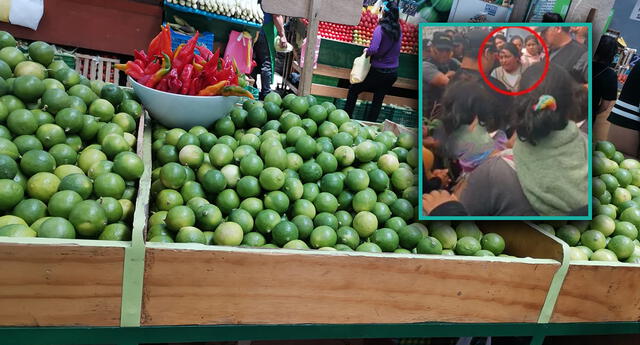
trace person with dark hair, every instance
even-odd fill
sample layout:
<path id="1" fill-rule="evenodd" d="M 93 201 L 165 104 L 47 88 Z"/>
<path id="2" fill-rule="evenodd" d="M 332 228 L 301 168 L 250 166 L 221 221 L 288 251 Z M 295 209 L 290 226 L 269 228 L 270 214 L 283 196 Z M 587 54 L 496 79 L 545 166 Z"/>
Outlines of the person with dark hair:
<path id="1" fill-rule="evenodd" d="M 522 50 L 521 63 L 525 69 L 532 64 L 541 61 L 543 56 L 542 49 L 538 40 L 534 35 L 530 35 L 525 38 L 525 46 Z"/>
<path id="2" fill-rule="evenodd" d="M 558 65 L 568 71 L 575 81 L 581 84 L 586 84 L 588 80 L 588 67 L 589 55 L 585 46 L 572 39 L 569 27 L 556 26 L 558 27 L 541 26 L 536 29 L 541 35 L 549 47 L 549 54 L 550 61 Z"/>
<path id="3" fill-rule="evenodd" d="M 614 103 L 617 98 L 617 73 L 610 67 L 617 52 L 618 48 L 618 44 L 615 38 L 604 34 L 601 39 L 594 55 L 592 66 L 592 105 L 593 117 L 592 121 L 595 121 L 597 115 L 607 110 Z"/>
<path id="4" fill-rule="evenodd" d="M 556 13 L 551 12 L 547 12 L 543 14 L 542 21 L 543 23 L 554 22 L 564 22 L 564 20 L 561 15 Z"/>
<path id="5" fill-rule="evenodd" d="M 462 35 L 455 35 L 453 39 L 453 58 L 457 60 L 459 62 L 461 62 L 464 56 L 464 39 Z"/>
<path id="6" fill-rule="evenodd" d="M 523 41 L 522 37 L 518 35 L 515 35 L 511 37 L 510 42 L 511 43 L 515 45 L 518 49 L 520 51 L 522 51 L 523 47 Z"/>
<path id="7" fill-rule="evenodd" d="M 493 36 L 493 42 L 495 47 L 499 50 L 507 43 L 507 41 L 506 37 L 502 34 L 497 34 Z"/>
<path id="8" fill-rule="evenodd" d="M 640 63 L 636 63 L 630 72 L 625 82 L 617 100 L 607 120 L 611 123 L 608 135 L 608 139 L 616 146 L 618 150 L 630 156 L 637 157 L 640 151 Z"/>
<path id="9" fill-rule="evenodd" d="M 453 40 L 443 32 L 434 32 L 431 43 L 430 56 L 423 63 L 423 112 L 424 116 L 430 116 L 450 79 L 460 67 L 460 63 L 452 58 L 453 52 Z"/>
<path id="10" fill-rule="evenodd" d="M 490 75 L 504 84 L 509 91 L 513 92 L 518 91 L 520 79 L 524 69 L 521 63 L 521 58 L 520 51 L 513 43 L 506 43 L 499 51 L 500 67 L 496 68 Z"/>
<path id="11" fill-rule="evenodd" d="M 444 31 L 445 34 L 449 36 L 452 40 L 454 39 L 456 35 L 456 31 L 451 29 L 448 29 Z"/>
<path id="12" fill-rule="evenodd" d="M 369 72 L 364 81 L 350 86 L 344 111 L 352 115 L 359 94 L 364 91 L 371 91 L 374 95 L 370 110 L 365 119 L 367 121 L 376 122 L 379 115 L 385 95 L 389 92 L 398 77 L 397 71 L 399 63 L 402 35 L 399 19 L 399 11 L 395 2 L 391 1 L 384 2 L 383 16 L 375 30 L 370 45 L 366 50 L 366 56 L 371 57 L 371 67 Z"/>
<path id="13" fill-rule="evenodd" d="M 579 117 L 574 113 L 582 111 L 578 103 L 585 91 L 565 70 L 554 64 L 550 64 L 547 76 L 536 89 L 515 99 L 512 110 L 516 141 L 512 150 L 505 150 L 498 156 L 487 160 L 469 175 L 466 187 L 458 198 L 470 216 L 546 216 L 587 215 L 589 194 L 588 155 L 588 138 L 570 118 Z M 523 73 L 520 85 L 521 90 L 529 88 L 538 81 L 545 67 L 545 63 L 535 63 Z"/>

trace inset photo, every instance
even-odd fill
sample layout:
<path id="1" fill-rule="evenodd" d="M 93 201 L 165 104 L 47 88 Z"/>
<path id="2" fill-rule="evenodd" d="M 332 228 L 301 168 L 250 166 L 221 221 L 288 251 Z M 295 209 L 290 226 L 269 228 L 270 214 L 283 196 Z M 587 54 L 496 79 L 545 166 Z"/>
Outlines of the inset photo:
<path id="1" fill-rule="evenodd" d="M 420 110 L 422 146 L 420 181 L 421 190 L 420 219 L 530 219 L 585 220 L 591 218 L 591 104 L 589 100 L 591 73 L 591 25 L 562 23 L 516 24 L 512 26 L 481 24 L 421 24 L 421 91 Z M 589 39 L 579 42 L 574 35 L 587 30 Z"/>

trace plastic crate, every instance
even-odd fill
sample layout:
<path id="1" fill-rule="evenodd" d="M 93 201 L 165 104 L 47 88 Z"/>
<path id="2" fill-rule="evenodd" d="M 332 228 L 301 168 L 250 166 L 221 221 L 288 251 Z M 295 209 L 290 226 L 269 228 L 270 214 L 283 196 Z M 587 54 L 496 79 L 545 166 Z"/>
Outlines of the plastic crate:
<path id="1" fill-rule="evenodd" d="M 121 60 L 112 58 L 97 56 L 93 56 L 81 54 L 75 54 L 75 70 L 90 80 L 97 80 L 114 84 L 119 85 L 120 77 L 120 71 L 115 68 L 115 64 L 119 64 Z"/>
<path id="2" fill-rule="evenodd" d="M 252 86 L 248 85 L 244 87 L 244 89 L 250 92 L 252 92 L 251 93 L 255 99 L 257 99 L 259 98 L 259 94 L 260 90 Z"/>
<path id="3" fill-rule="evenodd" d="M 416 111 L 412 109 L 408 108 L 395 107 L 392 117 L 390 119 L 394 122 L 408 127 L 417 128 L 418 120 L 418 115 Z"/>
<path id="4" fill-rule="evenodd" d="M 181 44 L 186 44 L 194 35 L 190 35 L 179 33 L 170 28 L 171 34 L 172 50 L 175 50 Z M 214 34 L 209 32 L 201 32 L 198 38 L 198 44 L 203 45 L 210 50 L 213 50 Z"/>
<path id="5" fill-rule="evenodd" d="M 355 105 L 354 110 L 352 114 L 350 114 L 351 118 L 357 120 L 361 120 L 365 119 L 370 107 L 370 101 L 364 101 L 358 100 Z M 344 109 L 346 104 L 346 99 L 336 99 L 335 104 L 337 109 Z"/>
<path id="6" fill-rule="evenodd" d="M 71 69 L 75 69 L 76 65 L 76 60 L 75 56 L 70 54 L 56 53 L 54 56 L 54 60 L 61 60 L 65 62 Z"/>

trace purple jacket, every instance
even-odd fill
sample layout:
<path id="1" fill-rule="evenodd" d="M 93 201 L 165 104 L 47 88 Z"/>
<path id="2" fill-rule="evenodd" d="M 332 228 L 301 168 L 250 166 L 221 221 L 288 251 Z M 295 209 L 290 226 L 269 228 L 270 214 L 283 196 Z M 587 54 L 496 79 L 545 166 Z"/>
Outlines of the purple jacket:
<path id="1" fill-rule="evenodd" d="M 368 49 L 367 56 L 371 56 L 371 66 L 375 68 L 397 68 L 399 65 L 399 59 L 402 40 L 402 32 L 400 35 L 398 40 L 394 41 L 383 33 L 381 26 L 377 26 L 374 31 L 370 45 Z"/>

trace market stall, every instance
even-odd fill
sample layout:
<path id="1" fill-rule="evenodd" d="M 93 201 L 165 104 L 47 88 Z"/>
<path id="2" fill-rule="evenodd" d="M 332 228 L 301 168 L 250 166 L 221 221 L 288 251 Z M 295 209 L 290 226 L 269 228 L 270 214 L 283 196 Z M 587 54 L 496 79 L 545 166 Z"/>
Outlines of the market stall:
<path id="1" fill-rule="evenodd" d="M 545 336 L 585 334 L 638 334 L 640 263 L 632 230 L 618 230 L 613 220 L 638 224 L 640 207 L 627 203 L 620 217 L 611 216 L 612 207 L 601 207 L 602 220 L 544 225 L 521 222 L 419 222 L 417 218 L 419 161 L 416 131 L 393 122 L 365 123 L 355 120 L 331 102 L 307 95 L 269 93 L 263 101 L 255 100 L 236 64 L 213 47 L 197 45 L 198 37 L 190 36 L 183 47 L 174 47 L 171 26 L 156 27 L 151 36 L 125 53 L 133 58 L 116 66 L 132 87 L 122 87 L 76 71 L 57 56 L 54 47 L 44 42 L 29 42 L 24 53 L 17 47 L 12 28 L 0 33 L 0 307 L 0 344 L 131 344 L 275 339 L 404 338 L 482 336 L 532 336 L 531 344 L 542 344 Z M 600 143 L 593 194 L 606 206 L 622 183 L 629 193 L 639 194 L 631 176 L 603 177 L 616 168 L 637 172 L 640 162 L 621 159 L 610 145 Z M 335 83 L 328 91 L 334 94 L 361 45 L 323 38 L 316 73 Z M 612 238 L 615 263 L 607 251 L 589 256 L 572 241 L 588 228 Z M 414 47 L 406 47 L 397 87 L 415 91 L 410 65 L 418 63 Z M 231 23 L 247 30 L 255 24 L 233 22 L 205 4 L 191 14 Z M 214 42 L 221 36 L 213 26 Z"/>

